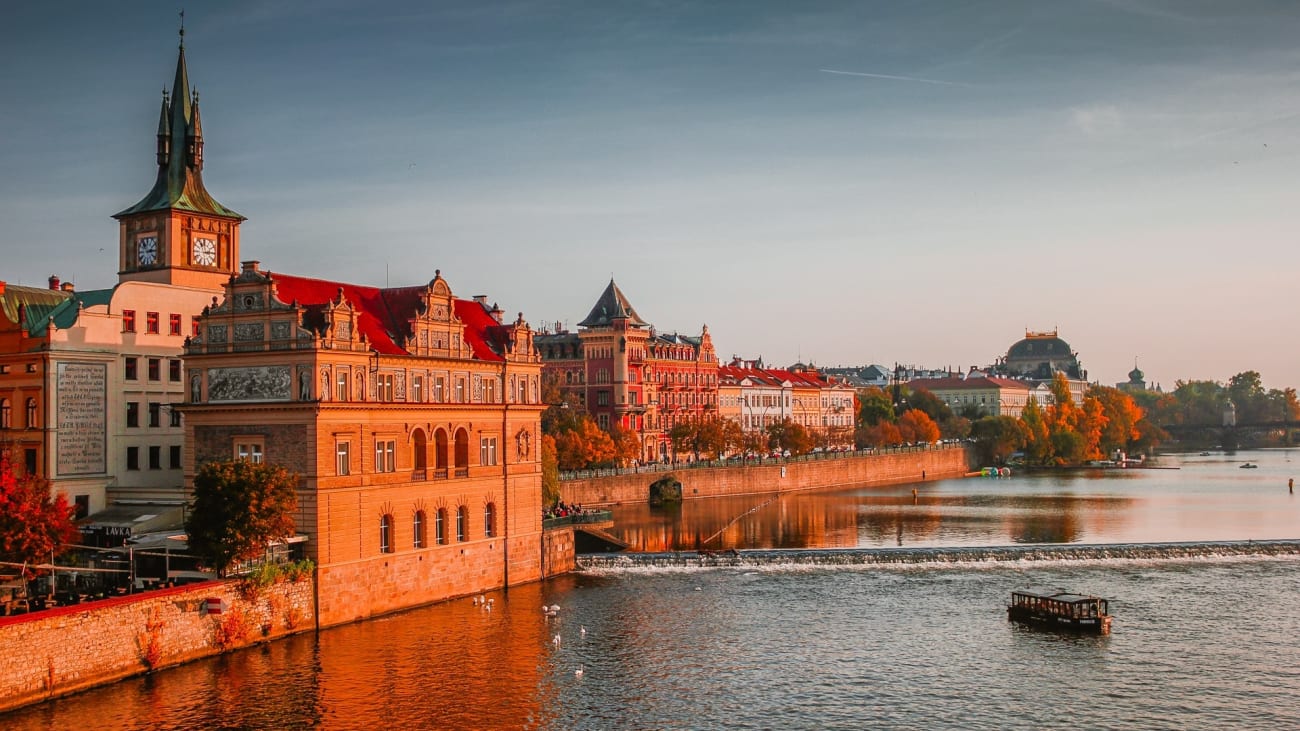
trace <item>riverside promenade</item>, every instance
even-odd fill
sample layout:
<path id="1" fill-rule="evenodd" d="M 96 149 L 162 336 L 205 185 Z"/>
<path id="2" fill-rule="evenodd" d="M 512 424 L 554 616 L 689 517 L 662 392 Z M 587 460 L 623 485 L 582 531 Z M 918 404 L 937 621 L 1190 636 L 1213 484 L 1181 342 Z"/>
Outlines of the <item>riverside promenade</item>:
<path id="1" fill-rule="evenodd" d="M 972 470 L 973 456 L 963 443 L 837 453 L 823 453 L 791 458 L 766 459 L 759 461 L 704 461 L 673 465 L 653 465 L 634 468 L 561 473 L 560 496 L 565 503 L 592 507 L 647 501 L 650 483 L 671 472 L 682 484 L 683 499 L 778 493 L 853 486 L 879 486 L 953 478 L 967 475 Z"/>

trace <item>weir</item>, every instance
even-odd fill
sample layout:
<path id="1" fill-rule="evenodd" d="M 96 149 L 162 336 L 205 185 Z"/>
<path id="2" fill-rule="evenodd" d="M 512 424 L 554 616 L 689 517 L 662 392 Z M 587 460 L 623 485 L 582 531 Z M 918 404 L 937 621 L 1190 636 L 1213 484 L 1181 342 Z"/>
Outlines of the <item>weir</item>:
<path id="1" fill-rule="evenodd" d="M 726 551 L 601 554 L 584 554 L 577 557 L 577 571 L 600 571 L 679 567 L 709 568 L 716 567 L 754 567 L 772 565 L 813 565 L 817 566 L 1011 562 L 1022 561 L 1158 560 L 1232 557 L 1300 555 L 1300 539 L 1281 540 L 1102 544 L 1035 544 L 982 547 L 869 548 L 831 549 L 769 549 Z"/>

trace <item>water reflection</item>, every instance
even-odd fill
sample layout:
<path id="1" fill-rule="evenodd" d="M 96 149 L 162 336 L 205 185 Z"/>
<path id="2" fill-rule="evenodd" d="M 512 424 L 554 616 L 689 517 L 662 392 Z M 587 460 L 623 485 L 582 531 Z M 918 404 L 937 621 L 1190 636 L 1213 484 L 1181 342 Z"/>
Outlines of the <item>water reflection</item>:
<path id="1" fill-rule="evenodd" d="M 778 548 L 912 547 L 1048 543 L 1274 539 L 1293 535 L 1294 497 L 1286 492 L 1287 472 L 1292 468 L 1290 449 L 1230 456 L 1166 456 L 1158 469 L 1100 470 L 1016 475 L 1006 479 L 974 478 L 887 487 L 694 500 L 661 511 L 643 504 L 615 506 L 612 533 L 631 544 L 630 550 L 646 552 Z M 1257 470 L 1238 469 L 1245 459 L 1260 464 Z"/>

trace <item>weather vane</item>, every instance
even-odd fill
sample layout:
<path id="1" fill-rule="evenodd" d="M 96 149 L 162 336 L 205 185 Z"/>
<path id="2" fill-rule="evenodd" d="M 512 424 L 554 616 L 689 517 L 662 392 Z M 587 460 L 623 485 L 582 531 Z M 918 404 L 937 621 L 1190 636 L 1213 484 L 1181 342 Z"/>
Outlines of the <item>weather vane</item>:
<path id="1" fill-rule="evenodd" d="M 180 28 L 179 30 L 180 44 L 183 49 L 184 33 L 184 17 L 185 13 L 183 9 L 179 12 L 180 22 Z"/>

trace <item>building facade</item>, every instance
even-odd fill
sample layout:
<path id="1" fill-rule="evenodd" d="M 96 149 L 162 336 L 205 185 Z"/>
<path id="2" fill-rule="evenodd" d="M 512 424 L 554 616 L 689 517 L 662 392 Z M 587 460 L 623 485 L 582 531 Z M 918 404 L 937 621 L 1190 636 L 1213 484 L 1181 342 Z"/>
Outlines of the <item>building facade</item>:
<path id="1" fill-rule="evenodd" d="M 521 317 L 510 323 L 483 301 L 457 299 L 439 272 L 426 286 L 382 289 L 267 272 L 249 261 L 218 303 L 206 310 L 187 348 L 186 440 L 193 447 L 186 463 L 187 483 L 203 462 L 240 458 L 281 464 L 300 476 L 297 524 L 318 567 L 320 622 L 326 625 L 541 577 L 540 361 L 530 328 Z"/>
<path id="2" fill-rule="evenodd" d="M 537 335 L 537 345 L 548 375 L 589 413 L 601 428 L 608 430 L 615 426 L 636 433 L 641 444 L 641 459 L 648 462 L 673 458 L 673 448 L 667 434 L 678 421 L 718 414 L 718 362 L 707 324 L 698 337 L 661 333 L 640 317 L 612 279 L 575 333 L 556 325 L 554 331 Z"/>
<path id="3" fill-rule="evenodd" d="M 974 409 L 980 416 L 1009 416 L 1019 418 L 1031 395 L 1038 393 L 1036 384 L 1030 381 L 993 377 L 974 376 L 965 378 L 956 377 L 933 379 L 918 379 L 909 383 L 909 387 L 925 389 L 949 406 L 956 415 Z"/>

